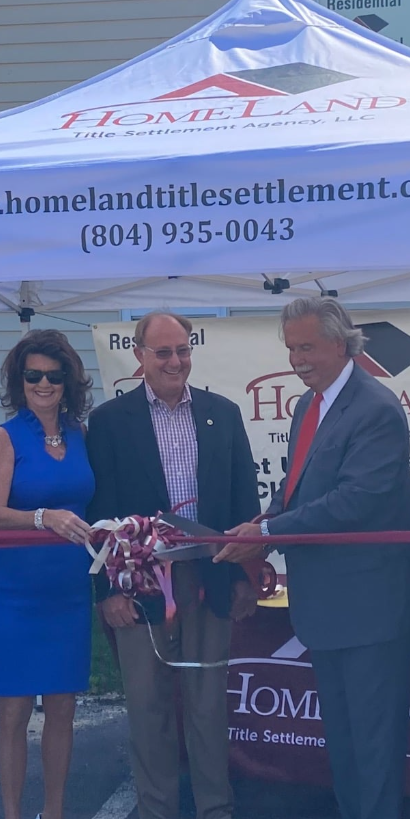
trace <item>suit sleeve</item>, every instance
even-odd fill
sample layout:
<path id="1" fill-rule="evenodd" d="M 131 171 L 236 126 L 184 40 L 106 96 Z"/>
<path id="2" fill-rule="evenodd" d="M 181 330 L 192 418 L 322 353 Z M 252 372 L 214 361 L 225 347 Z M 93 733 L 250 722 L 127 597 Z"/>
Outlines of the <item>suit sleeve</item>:
<path id="1" fill-rule="evenodd" d="M 279 487 L 272 497 L 271 502 L 268 507 L 266 511 L 267 515 L 277 516 L 283 512 L 284 492 L 286 477 L 284 477 L 280 483 Z"/>
<path id="2" fill-rule="evenodd" d="M 232 465 L 232 508 L 231 512 L 232 526 L 247 521 L 260 514 L 260 504 L 258 496 L 257 478 L 255 466 L 248 437 L 245 430 L 239 407 L 235 407 Z"/>
<path id="3" fill-rule="evenodd" d="M 89 427 L 87 437 L 87 449 L 91 467 L 94 473 L 95 481 L 95 493 L 87 511 L 87 518 L 90 524 L 104 518 L 110 518 L 116 516 L 118 507 L 115 474 L 115 461 L 113 444 L 109 428 L 104 417 L 96 413 L 92 413 L 89 420 Z"/>
<path id="4" fill-rule="evenodd" d="M 374 517 L 378 510 L 379 504 L 385 502 L 386 495 L 394 492 L 403 473 L 403 465 L 408 461 L 408 436 L 407 425 L 398 408 L 393 405 L 376 406 L 363 419 L 353 432 L 337 477 L 338 487 L 311 502 L 304 504 L 269 521 L 268 526 L 271 535 L 337 532 L 363 530 Z"/>
<path id="5" fill-rule="evenodd" d="M 115 481 L 115 463 L 113 445 L 106 419 L 97 412 L 90 415 L 87 439 L 87 449 L 91 467 L 94 473 L 95 481 L 95 494 L 87 510 L 87 521 L 92 524 L 99 520 L 115 517 L 117 509 L 117 493 Z M 104 566 L 94 580 L 95 584 L 96 602 L 99 602 L 107 597 L 110 590 L 109 583 Z"/>
<path id="6" fill-rule="evenodd" d="M 235 406 L 232 464 L 232 494 L 231 525 L 234 526 L 240 523 L 250 521 L 260 513 L 260 504 L 258 496 L 257 478 L 255 466 L 248 437 L 243 422 L 239 407 Z M 247 576 L 241 566 L 230 563 L 231 576 L 232 580 L 247 580 Z"/>

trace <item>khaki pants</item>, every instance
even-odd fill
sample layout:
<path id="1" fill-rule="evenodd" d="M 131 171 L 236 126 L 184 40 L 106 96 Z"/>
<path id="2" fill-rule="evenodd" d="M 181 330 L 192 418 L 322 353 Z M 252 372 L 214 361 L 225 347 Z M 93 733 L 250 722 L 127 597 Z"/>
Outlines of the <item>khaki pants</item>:
<path id="1" fill-rule="evenodd" d="M 174 698 L 175 670 L 165 665 L 155 656 L 146 625 L 116 629 L 116 636 L 130 724 L 132 766 L 135 775 L 140 819 L 179 819 L 179 752 Z M 184 732 L 198 819 L 230 819 L 232 811 L 232 796 L 228 778 L 228 733 L 226 695 L 227 685 L 227 667 L 211 669 L 181 669 Z M 229 656 L 230 624 L 228 620 L 217 618 L 199 598 L 199 582 L 196 562 L 173 563 L 173 588 L 178 614 L 170 627 L 164 624 L 151 627 L 161 656 L 171 661 L 216 662 Z"/>

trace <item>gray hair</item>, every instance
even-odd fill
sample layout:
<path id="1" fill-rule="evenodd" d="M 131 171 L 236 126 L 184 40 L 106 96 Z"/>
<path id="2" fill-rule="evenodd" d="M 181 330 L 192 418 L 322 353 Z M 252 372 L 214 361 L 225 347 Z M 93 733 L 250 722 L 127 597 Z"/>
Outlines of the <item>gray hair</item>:
<path id="1" fill-rule="evenodd" d="M 362 353 L 367 339 L 360 328 L 355 327 L 349 314 L 341 304 L 333 299 L 327 298 L 307 297 L 309 298 L 298 298 L 285 306 L 281 315 L 282 333 L 287 322 L 291 320 L 295 320 L 312 315 L 317 316 L 325 336 L 331 339 L 346 342 L 346 355 L 354 357 Z"/>

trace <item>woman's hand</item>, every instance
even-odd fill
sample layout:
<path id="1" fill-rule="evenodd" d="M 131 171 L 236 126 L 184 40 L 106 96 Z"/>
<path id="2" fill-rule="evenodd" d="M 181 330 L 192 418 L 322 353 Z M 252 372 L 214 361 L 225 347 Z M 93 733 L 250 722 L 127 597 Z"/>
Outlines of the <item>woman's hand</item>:
<path id="1" fill-rule="evenodd" d="M 84 544 L 86 536 L 91 530 L 91 527 L 84 521 L 72 512 L 67 510 L 56 510 L 46 509 L 43 515 L 43 523 L 46 528 L 51 529 L 57 534 L 65 539 L 70 539 L 73 543 Z"/>

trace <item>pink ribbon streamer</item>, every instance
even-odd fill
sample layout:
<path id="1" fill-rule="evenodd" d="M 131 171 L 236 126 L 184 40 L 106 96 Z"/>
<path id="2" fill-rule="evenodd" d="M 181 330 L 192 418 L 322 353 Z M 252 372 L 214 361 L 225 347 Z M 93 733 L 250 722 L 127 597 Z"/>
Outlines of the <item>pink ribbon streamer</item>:
<path id="1" fill-rule="evenodd" d="M 137 595 L 148 596 L 160 594 L 164 595 L 166 607 L 166 620 L 171 622 L 176 612 L 176 605 L 172 594 L 171 561 L 162 566 L 156 558 L 154 550 L 159 543 L 169 546 L 165 535 L 159 536 L 158 525 L 158 516 L 152 518 L 133 515 L 121 520 L 117 519 L 100 520 L 91 527 L 91 534 L 87 537 L 85 545 L 93 559 L 90 574 L 98 574 L 104 564 L 111 587 L 129 597 L 133 597 Z M 97 546 L 101 547 L 96 551 Z"/>

